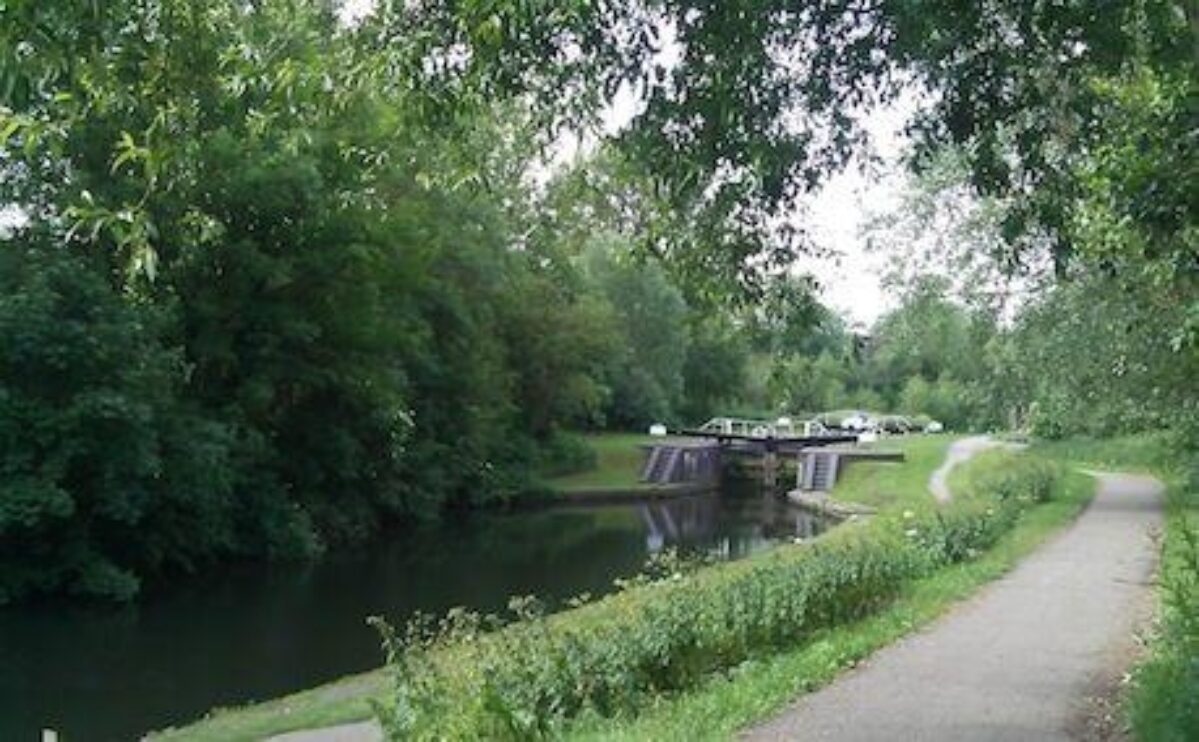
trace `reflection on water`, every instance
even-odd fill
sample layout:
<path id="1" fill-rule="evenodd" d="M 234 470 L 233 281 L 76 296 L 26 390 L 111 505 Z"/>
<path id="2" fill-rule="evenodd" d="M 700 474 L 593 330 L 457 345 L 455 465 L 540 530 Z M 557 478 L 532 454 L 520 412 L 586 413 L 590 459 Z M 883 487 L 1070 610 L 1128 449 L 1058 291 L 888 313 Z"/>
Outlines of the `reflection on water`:
<path id="1" fill-rule="evenodd" d="M 485 611 L 500 611 L 512 594 L 535 594 L 555 602 L 586 591 L 596 596 L 612 589 L 613 579 L 637 573 L 649 555 L 668 547 L 734 559 L 784 540 L 815 535 L 825 524 L 773 495 L 733 491 L 657 502 L 568 507 L 506 515 L 482 515 L 397 534 L 365 551 L 342 555 L 308 567 L 245 565 L 186 581 L 127 608 L 36 606 L 0 609 L 0 740 L 34 739 L 42 727 L 54 727 L 71 739 L 129 739 L 146 730 L 186 721 L 215 706 L 239 704 L 280 695 L 380 664 L 378 640 L 363 619 L 378 614 L 400 622 L 414 611 L 440 612 L 459 604 Z"/>
<path id="2" fill-rule="evenodd" d="M 826 521 L 811 512 L 796 507 L 779 498 L 770 496 L 747 497 L 707 496 L 641 503 L 636 508 L 644 526 L 646 554 L 653 554 L 672 546 L 688 551 L 729 559 L 741 558 L 782 540 L 813 537 L 825 529 Z"/>

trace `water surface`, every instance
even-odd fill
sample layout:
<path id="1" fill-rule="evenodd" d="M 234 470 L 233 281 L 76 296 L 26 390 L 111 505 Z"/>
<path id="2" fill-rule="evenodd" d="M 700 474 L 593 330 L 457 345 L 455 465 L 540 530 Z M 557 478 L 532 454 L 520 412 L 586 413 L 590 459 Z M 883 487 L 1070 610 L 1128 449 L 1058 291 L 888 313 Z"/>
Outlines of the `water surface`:
<path id="1" fill-rule="evenodd" d="M 484 612 L 502 610 L 511 594 L 535 594 L 554 603 L 586 591 L 597 595 L 611 590 L 613 579 L 638 573 L 648 556 L 670 545 L 735 559 L 782 540 L 815 535 L 825 523 L 770 494 L 729 490 L 723 495 L 710 494 L 657 502 L 565 507 L 511 514 L 484 514 L 392 535 L 359 552 L 338 555 L 313 565 L 240 565 L 186 581 L 146 596 L 138 605 L 121 608 L 48 605 L 0 609 L 0 740 L 32 740 L 47 726 L 74 740 L 132 739 L 149 730 L 194 719 L 212 707 L 268 699 L 380 665 L 379 638 L 363 620 L 377 614 L 399 623 L 416 610 L 436 613 L 461 604 Z"/>

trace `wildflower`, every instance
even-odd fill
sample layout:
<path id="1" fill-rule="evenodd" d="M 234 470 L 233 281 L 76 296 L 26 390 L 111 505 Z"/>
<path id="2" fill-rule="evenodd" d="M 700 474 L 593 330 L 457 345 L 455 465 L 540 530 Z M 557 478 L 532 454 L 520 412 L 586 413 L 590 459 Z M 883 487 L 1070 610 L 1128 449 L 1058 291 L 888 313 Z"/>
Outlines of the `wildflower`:
<path id="1" fill-rule="evenodd" d="M 910 519 L 914 517 L 914 515 L 913 511 L 909 510 L 905 510 L 902 515 L 904 519 Z"/>
<path id="2" fill-rule="evenodd" d="M 905 531 L 905 535 L 910 538 L 915 538 L 918 534 L 918 529 L 909 529 Z"/>

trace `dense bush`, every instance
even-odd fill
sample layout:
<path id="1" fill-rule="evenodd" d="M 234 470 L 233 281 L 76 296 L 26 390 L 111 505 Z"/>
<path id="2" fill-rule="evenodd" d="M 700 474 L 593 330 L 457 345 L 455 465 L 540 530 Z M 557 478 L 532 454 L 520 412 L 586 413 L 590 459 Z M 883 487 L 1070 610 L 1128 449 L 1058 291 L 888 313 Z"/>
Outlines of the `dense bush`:
<path id="1" fill-rule="evenodd" d="M 540 446 L 538 468 L 543 476 L 559 476 L 589 470 L 596 466 L 598 459 L 597 453 L 581 435 L 562 432 L 556 432 Z"/>
<path id="2" fill-rule="evenodd" d="M 228 429 L 194 413 L 175 399 L 183 359 L 159 343 L 164 317 L 160 309 L 127 303 L 86 262 L 51 244 L 35 239 L 0 250 L 0 466 L 0 604 L 39 591 L 124 598 L 138 591 L 139 574 L 167 567 L 189 567 L 229 547 L 234 538 L 235 504 L 231 498 L 230 463 L 232 442 Z"/>
<path id="3" fill-rule="evenodd" d="M 606 715 L 635 708 L 656 694 L 689 688 L 706 676 L 773 649 L 796 643 L 814 630 L 844 623 L 871 613 L 892 599 L 905 582 L 953 562 L 969 559 L 990 546 L 1013 525 L 1024 507 L 1043 498 L 1041 490 L 1046 480 L 1052 490 L 1057 470 L 1040 462 L 1022 458 L 1005 462 L 1013 474 L 1003 494 L 985 492 L 981 487 L 949 508 L 884 515 L 870 522 L 846 525 L 809 545 L 784 546 L 751 560 L 692 571 L 682 568 L 658 570 L 654 579 L 641 579 L 617 595 L 558 616 L 543 616 L 531 598 L 513 602 L 516 621 L 501 629 L 497 618 L 454 611 L 438 624 L 419 618 L 400 636 L 381 622 L 395 685 L 393 700 L 378 711 L 391 738 L 527 738 L 548 735 L 562 722 L 586 710 Z"/>

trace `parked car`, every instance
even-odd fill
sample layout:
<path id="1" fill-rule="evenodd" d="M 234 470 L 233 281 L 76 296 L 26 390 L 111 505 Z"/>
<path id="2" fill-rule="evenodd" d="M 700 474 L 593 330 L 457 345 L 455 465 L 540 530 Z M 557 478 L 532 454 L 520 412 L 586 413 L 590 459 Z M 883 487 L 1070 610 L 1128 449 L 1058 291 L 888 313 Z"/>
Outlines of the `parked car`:
<path id="1" fill-rule="evenodd" d="M 857 411 L 852 414 L 842 419 L 840 423 L 840 427 L 847 430 L 856 431 L 863 431 L 872 430 L 877 427 L 877 423 L 873 417 L 868 413 L 863 411 Z"/>

